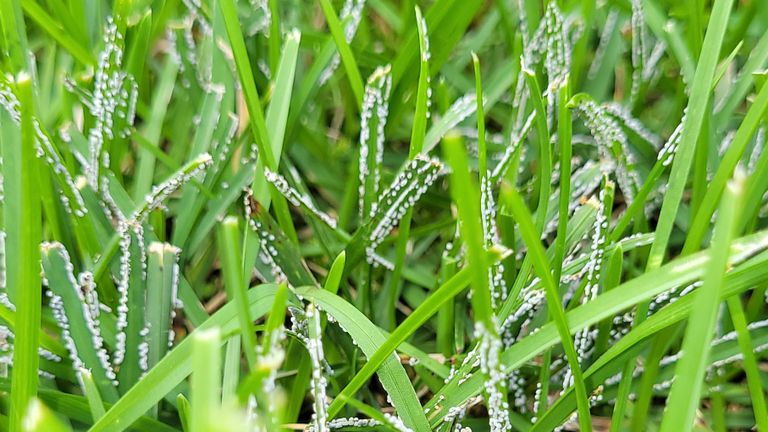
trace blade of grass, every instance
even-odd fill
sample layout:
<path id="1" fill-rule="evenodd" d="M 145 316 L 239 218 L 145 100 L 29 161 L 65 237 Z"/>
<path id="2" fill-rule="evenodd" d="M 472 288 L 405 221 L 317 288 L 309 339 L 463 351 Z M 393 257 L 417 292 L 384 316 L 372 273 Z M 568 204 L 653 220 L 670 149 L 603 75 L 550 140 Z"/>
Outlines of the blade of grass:
<path id="1" fill-rule="evenodd" d="M 715 228 L 715 235 L 710 252 L 710 264 L 705 272 L 702 287 L 696 291 L 692 311 L 687 325 L 682 347 L 683 355 L 675 371 L 675 378 L 668 398 L 666 410 L 661 426 L 661 431 L 681 431 L 692 430 L 696 411 L 698 407 L 706 369 L 706 363 L 710 349 L 717 318 L 720 293 L 722 289 L 732 240 L 735 234 L 736 224 L 741 208 L 740 202 L 743 192 L 743 179 L 739 179 L 737 172 L 737 177 L 729 186 L 720 207 Z"/>
<path id="2" fill-rule="evenodd" d="M 711 218 L 720 200 L 728 180 L 732 175 L 757 129 L 763 120 L 768 109 L 768 86 L 763 86 L 739 127 L 731 143 L 722 158 L 716 172 L 712 178 L 708 180 L 708 187 L 691 225 L 688 230 L 682 254 L 687 254 L 699 248 L 710 223 Z"/>
<path id="3" fill-rule="evenodd" d="M 241 247 L 239 243 L 239 231 L 237 218 L 230 216 L 220 223 L 217 238 L 222 263 L 222 267 L 228 299 L 237 308 L 243 346 L 248 363 L 249 370 L 256 365 L 256 348 L 255 331 L 252 318 L 250 315 L 247 300 L 247 289 L 246 284 L 242 277 Z"/>
<path id="4" fill-rule="evenodd" d="M 439 310 L 442 305 L 465 289 L 474 275 L 470 268 L 464 268 L 437 289 L 423 302 L 385 339 L 371 352 L 366 354 L 367 362 L 344 388 L 330 406 L 328 410 L 329 417 L 336 415 L 341 409 L 349 398 L 353 398 L 356 392 L 376 373 L 382 374 L 381 370 L 390 358 L 392 353 L 411 335 Z M 337 312 L 331 309 L 335 301 L 341 304 L 342 300 L 314 288 L 300 288 L 296 291 L 301 295 L 309 298 L 320 305 L 340 323 L 343 318 L 341 309 Z M 491 251 L 488 258 L 490 262 L 495 262 L 504 256 L 498 251 Z M 342 323 L 346 328 L 346 324 Z"/>
<path id="5" fill-rule="evenodd" d="M 532 264 L 535 271 L 544 284 L 545 292 L 549 311 L 556 326 L 572 373 L 577 396 L 579 415 L 579 423 L 582 430 L 588 431 L 592 428 L 589 402 L 587 393 L 582 376 L 582 371 L 562 306 L 562 301 L 559 294 L 558 285 L 553 278 L 546 255 L 540 241 L 540 236 L 533 224 L 532 218 L 524 203 L 515 189 L 503 184 L 502 193 L 508 206 L 506 210 L 510 212 L 519 225 L 522 238 L 528 249 L 528 253 L 532 258 Z M 547 177 L 544 181 L 549 181 Z"/>
<path id="6" fill-rule="evenodd" d="M 24 335 L 16 340 L 13 356 L 13 361 L 10 415 L 10 431 L 22 431 L 22 418 L 38 389 L 38 363 L 39 330 L 41 323 L 41 286 L 40 269 L 41 207 L 36 178 L 37 174 L 36 137 L 33 124 L 33 98 L 31 77 L 23 72 L 16 80 L 20 109 L 20 142 L 2 142 L 3 169 L 12 168 L 11 172 L 4 172 L 4 222 L 6 227 L 12 227 L 6 234 L 6 256 L 16 256 L 16 262 L 6 267 L 6 276 L 8 292 L 17 307 L 16 334 Z"/>
<path id="7" fill-rule="evenodd" d="M 728 310 L 736 332 L 739 347 L 743 356 L 743 368 L 747 378 L 747 384 L 752 402 L 752 408 L 754 415 L 757 430 L 761 432 L 768 431 L 768 409 L 765 398 L 760 373 L 755 354 L 753 351 L 754 347 L 749 331 L 743 307 L 739 296 L 732 296 L 727 299 Z"/>
<path id="8" fill-rule="evenodd" d="M 191 391 L 191 432 L 206 432 L 216 427 L 219 421 L 217 412 L 221 405 L 221 334 L 218 328 L 214 327 L 197 332 L 192 338 L 192 362 Z"/>
<path id="9" fill-rule="evenodd" d="M 592 325 L 676 287 L 687 285 L 701 278 L 710 262 L 709 252 L 700 252 L 693 255 L 676 259 L 656 270 L 644 274 L 600 295 L 595 299 L 568 312 L 567 320 L 572 333 Z M 768 248 L 768 231 L 743 237 L 732 243 L 729 265 L 735 269 L 727 275 L 725 296 L 734 295 L 749 288 L 768 273 L 768 267 L 763 266 L 768 260 L 768 254 L 755 255 Z M 643 335 L 636 338 L 622 338 L 591 366 L 590 373 L 604 365 L 604 361 L 620 356 L 622 366 L 626 360 L 619 355 L 638 342 L 687 317 L 691 307 L 690 297 L 684 297 L 670 306 L 666 313 L 659 312 L 650 317 L 642 326 L 631 331 Z M 518 341 L 503 353 L 504 364 L 508 371 L 518 368 L 537 355 L 560 341 L 559 331 L 553 321 L 540 327 L 538 331 Z M 444 406 L 458 406 L 479 392 L 482 387 L 482 380 L 476 379 L 457 385 L 459 373 L 433 397 L 426 408 L 432 408 L 431 417 L 439 419 Z M 557 418 L 539 419 L 543 430 L 551 430 L 562 423 L 573 410 L 576 388 L 570 387 L 563 395 L 569 397 L 570 407 L 562 408 L 563 397 L 554 404 L 547 414 L 559 409 Z M 439 409 L 434 403 L 439 399 L 444 399 Z"/>
<path id="10" fill-rule="evenodd" d="M 535 122 L 536 126 L 539 154 L 539 168 L 538 189 L 539 193 L 536 213 L 535 226 L 540 235 L 543 229 L 546 219 L 547 207 L 550 195 L 551 183 L 552 161 L 550 136 L 547 121 L 546 107 L 542 98 L 542 93 L 536 77 L 535 72 L 527 68 L 527 65 L 521 65 L 526 82 L 527 83 L 536 114 Z"/>
<path id="11" fill-rule="evenodd" d="M 260 158 L 256 168 L 253 182 L 254 196 L 265 206 L 269 197 L 269 186 L 264 177 L 264 167 L 276 172 L 284 146 L 284 140 L 289 112 L 299 46 L 302 34 L 294 30 L 287 35 L 279 65 L 276 71 L 275 86 L 273 92 L 273 96 L 266 113 L 266 123 L 269 127 L 267 134 L 271 149 L 271 155 L 274 161 L 272 165 L 267 164 L 265 160 Z"/>
<path id="12" fill-rule="evenodd" d="M 416 5 L 415 10 L 419 39 L 419 48 L 421 55 L 417 92 L 416 109 L 414 116 L 408 158 L 412 159 L 417 155 L 422 152 L 425 138 L 430 103 L 429 54 L 427 44 L 427 28 L 420 9 Z M 396 303 L 400 293 L 401 276 L 407 251 L 407 244 L 409 240 L 413 208 L 410 208 L 403 217 L 398 228 L 398 239 L 396 245 L 394 268 L 390 277 L 387 287 L 389 294 L 387 306 L 388 314 L 388 327 L 391 331 L 396 325 L 395 313 L 396 309 Z"/>
<path id="13" fill-rule="evenodd" d="M 92 417 L 94 422 L 98 421 L 106 412 L 97 386 L 90 371 L 82 367 L 77 373 L 79 374 L 78 378 L 83 384 L 84 393 L 88 402 Z"/>
<path id="14" fill-rule="evenodd" d="M 662 204 L 656 228 L 654 241 L 651 247 L 646 265 L 647 271 L 659 268 L 663 261 L 691 167 L 707 109 L 709 105 L 713 80 L 733 0 L 715 0 L 711 16 L 704 39 L 702 51 L 694 75 L 685 115 L 683 119 L 680 141 L 673 161 L 667 189 Z M 645 320 L 648 308 L 648 303 L 641 303 L 636 311 L 634 326 Z M 642 388 L 639 396 L 641 408 L 650 399 L 651 389 Z M 623 373 L 623 379 L 631 379 L 634 362 L 629 360 Z M 628 395 L 618 395 L 619 399 Z M 642 411 L 638 417 L 643 417 Z"/>
<path id="15" fill-rule="evenodd" d="M 229 335 L 240 331 L 239 320 L 239 312 L 234 304 L 225 305 L 202 324 L 189 336 L 180 343 L 112 406 L 102 418 L 91 427 L 90 432 L 109 431 L 115 431 L 119 432 L 129 427 L 149 409 L 157 403 L 170 392 L 192 372 L 192 339 L 195 333 L 202 330 L 219 327 L 222 334 Z M 264 315 L 271 307 L 276 289 L 276 285 L 259 285 L 248 291 L 246 304 L 252 317 L 256 319 Z"/>
<path id="16" fill-rule="evenodd" d="M 47 407 L 37 398 L 33 398 L 30 402 L 24 418 L 22 427 L 25 432 L 70 432 L 72 429 L 65 424 Z"/>
<path id="17" fill-rule="evenodd" d="M 346 40 L 343 28 L 334 10 L 330 0 L 320 0 L 320 4 L 327 23 L 328 27 L 335 42 L 355 98 L 356 106 L 359 112 L 362 108 L 364 91 L 364 85 L 354 56 Z"/>
<path id="18" fill-rule="evenodd" d="M 178 68 L 175 62 L 167 61 L 160 75 L 158 84 L 154 88 L 152 103 L 148 120 L 142 134 L 153 145 L 159 146 L 163 126 L 170 101 L 174 91 Z M 140 149 L 138 156 L 133 192 L 132 197 L 137 203 L 150 193 L 154 178 L 156 159 L 152 151 Z"/>
<path id="19" fill-rule="evenodd" d="M 39 5 L 33 0 L 22 1 L 22 6 L 27 16 L 38 25 L 46 33 L 59 43 L 65 50 L 71 54 L 73 58 L 79 62 L 84 66 L 92 66 L 96 64 L 96 60 L 92 53 L 75 38 L 64 29 Z"/>
<path id="20" fill-rule="evenodd" d="M 301 287 L 296 289 L 299 294 L 310 299 L 322 307 L 322 310 L 332 316 L 355 341 L 368 359 L 366 365 L 347 385 L 341 392 L 342 397 L 337 397 L 327 409 L 328 418 L 331 419 L 338 414 L 348 398 L 354 398 L 357 391 L 370 377 L 366 372 L 376 372 L 395 408 L 407 426 L 419 430 L 428 430 L 429 426 L 420 403 L 404 369 L 397 358 L 392 355 L 392 350 L 378 352 L 387 340 L 384 332 L 373 324 L 354 306 L 326 290 L 313 287 Z M 366 367 L 369 363 L 374 366 Z"/>
<path id="21" fill-rule="evenodd" d="M 483 94 L 479 59 L 476 54 L 472 52 L 472 58 L 475 81 L 475 93 L 477 125 L 478 153 L 478 170 L 481 179 L 486 177 L 487 173 L 487 152 L 485 136 L 485 115 L 483 109 Z"/>
<path id="22" fill-rule="evenodd" d="M 663 260 L 691 166 L 696 145 L 699 137 L 710 96 L 716 66 L 725 31 L 732 6 L 734 0 L 715 0 L 711 17 L 707 30 L 700 59 L 695 72 L 682 129 L 680 143 L 675 157 L 672 166 L 668 188 L 663 201 L 656 231 L 656 236 L 649 255 L 647 267 L 651 269 L 658 268 Z"/>
<path id="23" fill-rule="evenodd" d="M 28 60 L 28 43 L 26 35 L 26 30 L 21 7 L 20 0 L 11 0 L 0 3 L 0 31 L 2 31 L 4 53 L 6 56 L 4 59 L 8 67 L 8 72 L 17 73 L 26 70 L 30 73 L 32 68 Z"/>
<path id="24" fill-rule="evenodd" d="M 483 323 L 487 329 L 495 328 L 492 322 L 491 296 L 488 279 L 488 265 L 484 249 L 482 228 L 480 224 L 481 216 L 477 181 L 470 174 L 467 155 L 462 138 L 454 133 L 450 133 L 443 138 L 443 150 L 451 168 L 451 195 L 458 208 L 462 240 L 467 250 L 468 265 L 472 269 L 472 308 L 476 321 Z"/>
<path id="25" fill-rule="evenodd" d="M 72 273 L 73 266 L 67 252 L 61 244 L 43 244 L 42 251 L 42 262 L 49 289 L 56 295 L 61 298 L 63 310 L 66 316 L 69 334 L 74 345 L 74 350 L 83 368 L 87 368 L 99 391 L 99 394 L 109 402 L 115 402 L 119 396 L 113 382 L 115 378 L 105 352 L 95 341 L 97 337 L 101 339 L 100 333 L 93 334 L 99 330 L 98 323 L 93 320 L 98 318 L 86 314 L 80 287 Z"/>
<path id="26" fill-rule="evenodd" d="M 609 377 L 616 374 L 623 366 L 627 357 L 635 356 L 639 352 L 632 347 L 643 348 L 639 344 L 662 331 L 689 317 L 695 298 L 691 296 L 685 296 L 652 316 L 638 326 L 632 329 L 626 336 L 610 347 L 608 351 L 595 361 L 591 367 L 585 372 L 585 378 L 591 387 L 596 387 L 602 383 Z M 764 277 L 765 271 L 764 266 L 768 257 L 764 252 L 760 257 L 755 258 L 731 271 L 726 277 L 726 288 L 720 297 L 721 301 L 738 294 L 750 288 L 754 282 Z M 533 430 L 537 432 L 550 430 L 563 422 L 569 415 L 574 404 L 573 392 L 569 389 L 537 423 Z M 519 355 L 517 351 L 513 349 L 508 354 Z M 698 271 L 699 275 L 704 272 L 703 268 Z M 530 341 L 538 344 L 542 341 Z"/>
<path id="27" fill-rule="evenodd" d="M 146 319 L 149 329 L 147 337 L 148 350 L 147 359 L 148 368 L 152 368 L 165 356 L 172 341 L 171 328 L 178 288 L 179 274 L 178 260 L 181 252 L 178 248 L 166 243 L 153 242 L 149 245 L 146 283 L 147 289 Z"/>

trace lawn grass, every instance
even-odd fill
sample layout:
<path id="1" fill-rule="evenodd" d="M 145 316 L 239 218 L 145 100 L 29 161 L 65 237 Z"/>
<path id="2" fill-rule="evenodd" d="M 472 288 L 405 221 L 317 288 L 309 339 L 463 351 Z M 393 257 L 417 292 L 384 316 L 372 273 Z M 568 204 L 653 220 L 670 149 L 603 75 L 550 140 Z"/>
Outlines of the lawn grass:
<path id="1" fill-rule="evenodd" d="M 768 129 L 768 3 L 760 0 L 608 0 L 431 1 L 355 0 L 9 0 L 0 2 L 0 179 L 0 431 L 188 431 L 367 430 L 428 432 L 594 430 L 623 431 L 768 430 L 768 296 L 768 152 L 764 150 Z"/>

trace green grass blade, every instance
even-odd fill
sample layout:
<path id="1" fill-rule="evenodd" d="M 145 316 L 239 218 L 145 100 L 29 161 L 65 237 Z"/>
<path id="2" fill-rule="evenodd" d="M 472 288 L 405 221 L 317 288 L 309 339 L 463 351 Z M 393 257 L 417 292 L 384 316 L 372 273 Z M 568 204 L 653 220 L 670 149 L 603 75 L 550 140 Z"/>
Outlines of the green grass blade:
<path id="1" fill-rule="evenodd" d="M 757 430 L 761 432 L 768 430 L 768 407 L 767 407 L 758 365 L 756 360 L 756 356 L 753 351 L 754 347 L 751 337 L 741 301 L 738 296 L 733 296 L 727 299 L 728 309 L 735 329 L 737 333 L 738 344 L 743 356 L 743 368 L 747 377 L 747 383 L 752 401 L 752 407 L 754 414 Z"/>
<path id="2" fill-rule="evenodd" d="M 692 430 L 696 411 L 698 407 L 706 368 L 706 364 L 716 324 L 720 293 L 722 289 L 732 239 L 735 233 L 736 221 L 739 216 L 743 191 L 743 179 L 736 179 L 728 188 L 719 210 L 715 230 L 715 236 L 712 243 L 710 263 L 703 277 L 703 286 L 696 292 L 692 311 L 688 323 L 682 347 L 683 355 L 676 369 L 676 377 L 671 389 L 661 427 L 661 431 L 679 431 Z"/>
<path id="3" fill-rule="evenodd" d="M 147 345 L 148 349 L 147 356 L 147 364 L 150 369 L 156 365 L 166 354 L 173 339 L 171 328 L 174 311 L 176 307 L 180 269 L 178 263 L 181 250 L 171 245 L 166 243 L 152 242 L 148 248 L 148 254 L 146 286 L 147 290 L 146 319 L 148 326 Z"/>
<path id="4" fill-rule="evenodd" d="M 79 42 L 77 38 L 70 34 L 59 25 L 42 7 L 32 0 L 21 1 L 25 14 L 48 34 L 53 38 L 79 62 L 85 66 L 92 66 L 96 64 L 96 59 L 90 51 Z"/>
<path id="5" fill-rule="evenodd" d="M 722 158 L 715 174 L 708 182 L 708 187 L 705 195 L 700 204 L 689 230 L 682 253 L 686 254 L 700 247 L 703 238 L 710 223 L 711 218 L 726 187 L 728 180 L 732 175 L 758 127 L 763 120 L 768 109 L 768 86 L 763 86 L 739 127 L 731 143 Z"/>
<path id="6" fill-rule="evenodd" d="M 22 427 L 25 432 L 68 432 L 73 430 L 65 424 L 48 408 L 37 398 L 33 398 L 30 403 L 29 407 L 24 418 Z"/>
<path id="7" fill-rule="evenodd" d="M 473 67 L 475 79 L 476 109 L 478 144 L 478 169 L 480 177 L 483 178 L 487 175 L 487 152 L 485 136 L 485 117 L 483 107 L 483 96 L 481 75 L 480 68 L 480 63 L 477 56 L 473 51 L 472 56 Z"/>
<path id="8" fill-rule="evenodd" d="M 458 208 L 461 230 L 461 238 L 467 250 L 468 266 L 472 268 L 473 279 L 471 284 L 472 292 L 472 307 L 476 321 L 481 322 L 489 329 L 496 327 L 492 323 L 491 295 L 489 287 L 488 274 L 488 265 L 484 249 L 482 228 L 480 224 L 481 216 L 477 181 L 470 174 L 467 154 L 462 140 L 458 135 L 450 134 L 444 138 L 442 147 L 451 168 L 451 195 Z"/>
<path id="9" fill-rule="evenodd" d="M 346 72 L 354 95 L 357 109 L 362 110 L 362 106 L 364 91 L 364 85 L 354 56 L 346 40 L 343 28 L 334 10 L 330 0 L 320 0 L 320 4 L 328 26 L 334 40 Z"/>
<path id="10" fill-rule="evenodd" d="M 3 142 L 4 194 L 4 222 L 6 227 L 14 227 L 6 232 L 6 257 L 15 256 L 15 263 L 7 263 L 6 271 L 7 285 L 10 298 L 16 303 L 17 311 L 15 332 L 21 336 L 16 341 L 13 357 L 10 421 L 10 431 L 22 431 L 22 418 L 38 387 L 38 351 L 41 314 L 40 242 L 41 238 L 41 207 L 37 181 L 36 135 L 33 127 L 32 83 L 29 75 L 23 74 L 17 77 L 16 83 L 20 106 L 20 142 Z M 8 167 L 15 171 L 8 172 Z"/>
<path id="11" fill-rule="evenodd" d="M 715 0 L 710 22 L 707 28 L 702 51 L 691 87 L 690 96 L 681 134 L 680 143 L 675 157 L 672 166 L 668 188 L 664 198 L 656 230 L 656 236 L 649 255 L 647 267 L 651 269 L 657 268 L 663 260 L 693 159 L 695 147 L 699 137 L 710 98 L 710 91 L 728 19 L 734 0 Z"/>
<path id="12" fill-rule="evenodd" d="M 221 404 L 221 334 L 218 328 L 214 327 L 197 332 L 192 338 L 192 363 L 191 392 L 191 432 L 206 432 L 214 429 L 221 420 L 218 416 Z"/>
<path id="13" fill-rule="evenodd" d="M 79 378 L 83 384 L 84 391 L 91 413 L 94 422 L 98 421 L 106 412 L 97 386 L 90 371 L 86 369 L 82 368 L 77 372 L 79 374 Z"/>
<path id="14" fill-rule="evenodd" d="M 462 270 L 439 287 L 388 336 L 368 358 L 367 362 L 340 393 L 329 409 L 329 415 L 333 416 L 342 408 L 345 401 L 352 397 L 373 375 L 386 361 L 393 351 L 397 349 L 414 332 L 439 310 L 442 305 L 463 291 L 470 282 L 471 273 L 468 268 Z M 318 290 L 306 288 L 298 291 L 301 295 L 306 296 L 325 307 L 330 301 L 329 296 L 318 294 Z M 500 254 L 495 251 L 491 253 L 490 261 L 494 262 L 501 258 Z"/>
<path id="15" fill-rule="evenodd" d="M 310 298 L 321 306 L 324 311 L 333 317 L 356 342 L 359 347 L 370 361 L 376 361 L 379 356 L 373 357 L 386 340 L 383 331 L 374 325 L 357 309 L 349 303 L 325 290 L 312 287 L 303 287 L 297 289 L 298 294 Z M 399 415 L 407 426 L 419 430 L 428 430 L 429 426 L 420 403 L 403 367 L 390 350 L 384 353 L 384 359 L 379 361 L 379 365 L 368 369 L 375 370 Z M 332 419 L 343 407 L 344 399 L 337 398 L 328 408 L 328 418 Z M 341 392 L 347 397 L 354 397 L 355 387 L 361 387 L 355 383 L 361 379 L 354 379 L 347 386 L 350 390 Z M 362 379 L 363 384 L 368 379 Z"/>
<path id="16" fill-rule="evenodd" d="M 107 412 L 104 416 L 88 430 L 92 432 L 103 431 L 121 431 L 126 429 L 144 413 L 158 402 L 170 392 L 192 372 L 192 337 L 188 337 L 179 344 L 120 399 Z M 219 327 L 222 334 L 229 334 L 240 331 L 239 316 L 236 305 L 232 304 L 226 304 L 193 332 L 192 336 L 198 331 Z M 247 302 L 251 316 L 255 319 L 267 313 L 271 307 L 276 289 L 276 285 L 261 285 L 249 290 L 247 294 Z"/>
<path id="17" fill-rule="evenodd" d="M 534 226 L 533 221 L 529 212 L 516 190 L 510 187 L 501 189 L 508 205 L 506 210 L 510 212 L 519 225 L 521 235 L 528 249 L 528 253 L 532 256 L 532 264 L 539 278 L 543 281 L 548 305 L 567 357 L 573 376 L 574 386 L 576 390 L 579 410 L 579 423 L 582 430 L 591 430 L 592 426 L 587 392 L 582 377 L 582 371 L 562 306 L 562 302 L 558 290 L 558 285 L 553 278 L 544 250 L 540 242 L 540 235 Z M 543 180 L 548 181 L 548 177 Z"/>
<path id="18" fill-rule="evenodd" d="M 230 216 L 220 223 L 217 237 L 220 254 L 222 258 L 222 267 L 229 302 L 235 305 L 238 314 L 244 351 L 248 362 L 248 369 L 252 368 L 256 363 L 256 348 L 255 331 L 252 318 L 250 315 L 247 300 L 247 287 L 242 278 L 242 267 L 241 248 L 239 244 L 239 237 L 238 220 L 234 217 Z"/>
<path id="19" fill-rule="evenodd" d="M 84 295 L 81 291 L 95 288 L 87 286 L 81 287 L 76 281 L 69 255 L 61 244 L 44 244 L 42 248 L 42 262 L 49 289 L 61 302 L 60 306 L 68 327 L 68 335 L 75 351 L 69 355 L 76 355 L 82 367 L 88 369 L 98 389 L 101 396 L 109 402 L 115 402 L 119 396 L 114 384 L 115 376 L 104 346 L 102 346 L 102 336 L 100 330 L 98 312 L 94 307 L 98 308 L 98 299 L 92 304 L 87 304 L 88 308 L 84 307 L 86 302 Z"/>

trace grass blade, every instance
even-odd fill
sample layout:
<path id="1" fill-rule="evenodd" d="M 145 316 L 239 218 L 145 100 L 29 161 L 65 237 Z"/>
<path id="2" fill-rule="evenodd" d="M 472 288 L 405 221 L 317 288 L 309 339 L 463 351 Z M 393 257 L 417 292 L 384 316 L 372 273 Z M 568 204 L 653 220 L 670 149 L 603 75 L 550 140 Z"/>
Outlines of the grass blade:
<path id="1" fill-rule="evenodd" d="M 30 75 L 22 74 L 17 77 L 16 83 L 20 106 L 20 142 L 3 142 L 4 194 L 4 222 L 6 227 L 16 227 L 7 232 L 5 243 L 6 257 L 15 257 L 14 262 L 8 262 L 6 269 L 7 286 L 11 300 L 15 301 L 17 309 L 15 334 L 24 336 L 17 339 L 13 356 L 10 421 L 10 431 L 22 430 L 22 419 L 38 388 L 38 351 L 41 316 L 40 242 L 41 238 L 41 203 L 36 179 L 38 162 L 36 155 L 36 136 L 33 125 L 33 104 L 32 83 Z"/>
<path id="2" fill-rule="evenodd" d="M 682 346 L 683 356 L 676 369 L 676 378 L 671 388 L 666 410 L 661 427 L 661 431 L 679 431 L 692 430 L 695 415 L 702 389 L 706 364 L 715 327 L 720 294 L 723 284 L 730 248 L 741 206 L 740 202 L 743 191 L 743 179 L 736 178 L 729 186 L 719 210 L 715 230 L 715 236 L 712 243 L 710 264 L 704 275 L 703 285 L 696 293 L 693 307 Z"/>
<path id="3" fill-rule="evenodd" d="M 362 109 L 364 90 L 363 82 L 354 56 L 345 37 L 343 28 L 334 10 L 330 0 L 320 0 L 320 4 L 329 29 L 334 40 L 349 80 L 355 99 L 358 110 Z"/>

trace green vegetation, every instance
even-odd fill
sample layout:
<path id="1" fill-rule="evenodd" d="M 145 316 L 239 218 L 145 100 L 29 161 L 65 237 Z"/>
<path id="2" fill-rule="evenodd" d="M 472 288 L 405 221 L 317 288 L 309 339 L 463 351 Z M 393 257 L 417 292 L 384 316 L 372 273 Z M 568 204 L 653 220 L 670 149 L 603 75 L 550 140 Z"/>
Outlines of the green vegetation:
<path id="1" fill-rule="evenodd" d="M 512 0 L 482 1 L 434 0 L 2 0 L 0 4 L 0 430 L 38 432 L 360 430 L 428 432 L 594 430 L 626 431 L 768 430 L 768 150 L 768 2 L 761 0 Z"/>

